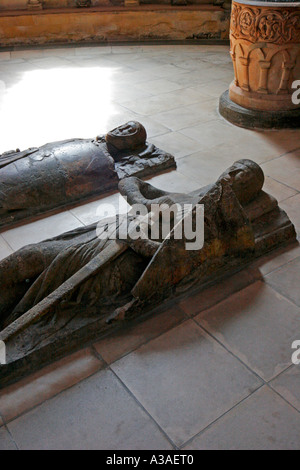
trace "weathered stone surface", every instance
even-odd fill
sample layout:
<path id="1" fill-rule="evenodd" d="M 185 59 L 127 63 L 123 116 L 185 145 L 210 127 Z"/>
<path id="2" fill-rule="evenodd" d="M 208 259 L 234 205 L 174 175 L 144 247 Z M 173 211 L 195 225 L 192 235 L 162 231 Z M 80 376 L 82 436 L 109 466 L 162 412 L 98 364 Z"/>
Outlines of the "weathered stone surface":
<path id="1" fill-rule="evenodd" d="M 0 155 L 0 228 L 8 226 L 27 218 L 35 216 L 60 207 L 66 207 L 99 195 L 117 188 L 119 180 L 130 175 L 145 176 L 176 166 L 174 157 L 158 149 L 153 145 L 146 143 L 146 131 L 140 123 L 130 122 L 108 133 L 106 137 L 102 136 L 95 139 L 75 139 L 47 144 L 39 148 L 33 148 L 20 152 L 10 152 Z"/>
<path id="2" fill-rule="evenodd" d="M 0 41 L 2 46 L 8 46 L 24 44 L 37 44 L 69 42 L 91 42 L 157 40 L 214 39 L 227 40 L 229 31 L 229 13 L 221 8 L 213 5 L 190 5 L 186 6 L 156 5 L 142 5 L 129 7 L 117 6 L 66 9 L 56 10 L 44 10 L 31 14 L 19 12 L 0 13 Z"/>
<path id="3" fill-rule="evenodd" d="M 144 204 L 148 210 L 155 204 L 178 205 L 183 218 L 187 217 L 182 211 L 185 204 L 191 204 L 194 214 L 199 204 L 204 205 L 204 246 L 190 250 L 186 249 L 187 238 L 177 239 L 175 235 L 176 225 L 174 219 L 170 228 L 170 236 L 160 234 L 157 238 L 148 233 L 148 238 L 133 239 L 130 227 L 127 240 L 98 238 L 100 228 L 111 227 L 118 239 L 118 227 L 125 222 L 123 216 L 118 219 L 117 228 L 108 220 L 64 234 L 54 239 L 26 247 L 0 262 L 1 293 L 0 306 L 0 339 L 5 340 L 7 348 L 7 364 L 0 367 L 0 387 L 4 385 L 80 346 L 125 325 L 133 318 L 141 318 L 156 306 L 197 286 L 203 288 L 229 273 L 237 271 L 254 258 L 282 244 L 295 240 L 296 236 L 294 227 L 284 212 L 280 210 L 276 200 L 262 191 L 264 176 L 260 166 L 249 160 L 242 160 L 237 162 L 220 176 L 216 183 L 188 194 L 170 193 L 159 190 L 135 177 L 123 179 L 119 186 L 121 193 L 127 196 L 129 204 Z M 128 222 L 137 221 L 132 214 Z"/>
<path id="4" fill-rule="evenodd" d="M 246 128 L 267 129 L 294 128 L 300 127 L 300 106 L 292 98 L 294 91 L 294 82 L 299 79 L 300 69 L 300 2 L 287 3 L 279 2 L 275 3 L 243 0 L 233 2 L 231 15 L 230 32 L 231 53 L 235 77 L 229 88 L 220 98 L 219 109 L 222 116 L 233 124 Z"/>
<path id="5" fill-rule="evenodd" d="M 292 101 L 293 87 L 293 82 L 299 78 L 300 70 L 300 3 L 274 3 L 266 2 L 262 4 L 254 1 L 250 2 L 241 0 L 233 2 L 230 30 L 231 50 L 235 75 L 235 80 L 230 86 L 229 93 L 230 99 L 235 103 L 247 109 L 274 112 L 292 110 L 300 107 Z"/>
<path id="6" fill-rule="evenodd" d="M 286 111 L 287 110 L 279 111 L 263 111 L 247 109 L 237 104 L 230 99 L 228 90 L 222 94 L 219 101 L 219 109 L 220 113 L 225 119 L 238 126 L 251 129 L 285 129 L 289 128 L 291 129 L 300 127 L 300 108 Z"/>

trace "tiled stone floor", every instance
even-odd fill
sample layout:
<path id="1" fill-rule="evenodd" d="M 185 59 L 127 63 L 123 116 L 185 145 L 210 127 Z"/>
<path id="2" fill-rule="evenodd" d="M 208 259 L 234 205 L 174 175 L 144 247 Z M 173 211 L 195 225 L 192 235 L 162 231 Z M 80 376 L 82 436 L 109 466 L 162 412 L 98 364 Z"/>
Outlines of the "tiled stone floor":
<path id="1" fill-rule="evenodd" d="M 56 363 L 0 392 L 0 449 L 296 449 L 300 447 L 300 366 L 291 364 L 292 342 L 300 338 L 300 302 L 299 293 L 300 247 L 296 244 L 288 249 L 282 249 L 254 263 L 252 267 L 199 294 L 181 301 L 171 308 L 124 332 L 103 340 Z M 178 170 L 151 179 L 152 184 L 168 190 L 190 191 L 213 181 L 237 158 L 251 158 L 262 165 L 266 175 L 265 189 L 276 197 L 292 219 L 300 234 L 300 131 L 256 132 L 233 127 L 220 118 L 217 111 L 218 97 L 228 86 L 232 78 L 232 68 L 227 46 L 117 46 L 109 47 L 49 49 L 0 53 L 0 152 L 16 147 L 25 148 L 64 138 L 97 136 L 130 119 L 140 120 L 147 128 L 150 141 L 176 155 Z M 99 202 L 95 201 L 32 223 L 6 231 L 0 235 L 0 258 L 4 257 L 23 246 L 96 221 Z M 117 195 L 111 195 L 103 201 L 117 204 Z"/>

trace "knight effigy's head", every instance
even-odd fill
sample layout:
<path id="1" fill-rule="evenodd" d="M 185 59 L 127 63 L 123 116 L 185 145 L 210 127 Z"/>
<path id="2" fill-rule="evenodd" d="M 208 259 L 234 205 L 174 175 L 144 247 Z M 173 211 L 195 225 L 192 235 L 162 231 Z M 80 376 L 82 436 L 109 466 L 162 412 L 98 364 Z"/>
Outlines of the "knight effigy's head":
<path id="1" fill-rule="evenodd" d="M 146 141 L 147 135 L 146 131 L 144 127 L 141 123 L 134 121 L 130 121 L 125 124 L 116 128 L 108 133 L 106 136 L 106 141 L 108 145 L 113 147 L 113 148 L 122 152 L 135 149 L 145 145 Z"/>
<path id="2" fill-rule="evenodd" d="M 251 160 L 243 159 L 237 161 L 220 176 L 219 181 L 225 180 L 230 184 L 237 197 L 242 204 L 246 204 L 252 201 L 258 194 L 261 191 L 264 184 L 264 175 L 262 170 L 258 164 Z"/>

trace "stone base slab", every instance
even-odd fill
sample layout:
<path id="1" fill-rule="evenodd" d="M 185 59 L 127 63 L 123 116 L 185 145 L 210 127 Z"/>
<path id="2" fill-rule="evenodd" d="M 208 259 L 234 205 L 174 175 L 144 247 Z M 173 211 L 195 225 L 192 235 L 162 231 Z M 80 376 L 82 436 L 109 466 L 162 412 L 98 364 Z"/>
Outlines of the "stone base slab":
<path id="1" fill-rule="evenodd" d="M 288 112 L 290 110 L 297 109 L 297 105 L 294 105 L 292 101 L 292 96 L 290 93 L 278 94 L 265 94 L 251 91 L 246 91 L 236 85 L 233 80 L 230 86 L 229 91 L 229 96 L 232 101 L 237 104 L 244 108 L 259 111 L 265 111 L 277 113 L 284 110 Z"/>
<path id="2" fill-rule="evenodd" d="M 6 11 L 0 13 L 0 43 L 2 47 L 21 45 L 60 43 L 98 42 L 136 41 L 159 40 L 201 40 L 206 39 L 227 40 L 229 33 L 229 13 L 218 6 L 208 5 L 173 6 L 169 5 L 149 5 L 126 7 L 101 7 L 85 9 L 65 9 L 34 11 Z"/>
<path id="3" fill-rule="evenodd" d="M 295 128 L 300 128 L 300 108 L 286 111 L 259 111 L 247 109 L 235 103 L 230 99 L 228 90 L 221 95 L 219 103 L 219 112 L 224 118 L 233 124 L 242 127 L 252 129 L 272 129 Z"/>

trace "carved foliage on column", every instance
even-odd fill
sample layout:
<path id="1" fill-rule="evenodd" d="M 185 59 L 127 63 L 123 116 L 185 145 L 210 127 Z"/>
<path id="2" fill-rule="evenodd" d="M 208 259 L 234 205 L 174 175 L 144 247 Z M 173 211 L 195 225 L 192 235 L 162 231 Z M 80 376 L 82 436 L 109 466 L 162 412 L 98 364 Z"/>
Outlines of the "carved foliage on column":
<path id="1" fill-rule="evenodd" d="M 257 94 L 274 95 L 274 89 L 272 93 L 268 85 L 273 72 L 272 59 L 279 54 L 281 58 L 280 82 L 276 91 L 275 95 L 291 94 L 290 82 L 297 58 L 300 53 L 300 9 L 284 7 L 262 7 L 245 5 L 233 2 L 230 29 L 231 51 L 235 75 L 235 85 L 245 92 L 255 91 Z M 255 64 L 256 76 L 255 85 L 249 81 L 249 71 L 250 63 Z"/>
<path id="2" fill-rule="evenodd" d="M 231 18 L 231 36 L 237 39 L 245 39 L 253 43 L 261 41 L 278 44 L 295 43 L 300 42 L 300 11 L 295 11 L 295 8 L 288 8 L 280 9 L 264 7 L 251 7 L 233 3 Z"/>

